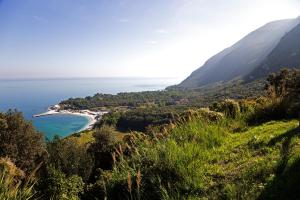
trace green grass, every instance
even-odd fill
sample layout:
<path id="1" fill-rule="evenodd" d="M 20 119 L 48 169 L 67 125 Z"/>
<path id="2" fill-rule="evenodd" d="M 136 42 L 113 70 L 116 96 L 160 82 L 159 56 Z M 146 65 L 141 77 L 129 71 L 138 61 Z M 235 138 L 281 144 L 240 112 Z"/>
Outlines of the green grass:
<path id="1" fill-rule="evenodd" d="M 77 145 L 82 146 L 86 146 L 87 144 L 95 142 L 95 139 L 93 135 L 94 131 L 92 130 L 88 130 L 86 131 L 82 131 L 84 132 L 74 134 L 64 139 L 69 140 L 70 140 L 77 144 Z M 115 136 L 118 141 L 122 141 L 124 137 L 125 135 L 126 137 L 126 133 L 122 133 L 117 131 L 115 131 Z"/>
<path id="2" fill-rule="evenodd" d="M 300 161 L 300 141 L 297 128 L 298 124 L 297 120 L 285 121 L 273 121 L 253 127 L 246 127 L 243 120 L 227 120 L 217 123 L 210 123 L 197 118 L 187 122 L 180 123 L 166 132 L 164 137 L 157 139 L 137 140 L 133 147 L 136 153 L 132 156 L 121 159 L 114 169 L 107 184 L 109 193 L 114 192 L 111 198 L 148 199 L 154 198 L 167 199 L 255 199 L 259 198 L 266 199 L 296 199 L 300 196 L 293 184 L 299 185 L 300 181 Z M 138 170 L 141 170 L 142 178 L 142 183 L 140 187 L 134 184 Z M 128 191 L 128 173 L 132 183 L 130 195 Z M 114 190 L 124 188 L 122 194 L 117 194 Z"/>
<path id="3" fill-rule="evenodd" d="M 36 195 L 35 197 L 34 185 L 36 181 L 33 177 L 34 176 L 29 176 L 26 180 L 21 178 L 19 172 L 21 172 L 9 159 L 5 159 L 1 158 L 0 169 L 0 199 L 3 200 L 30 200 L 37 199 Z"/>
<path id="4" fill-rule="evenodd" d="M 283 160 L 284 159 L 290 159 L 289 155 L 285 155 L 283 152 L 286 147 L 285 141 L 288 134 L 295 141 L 300 141 L 296 133 L 297 121 L 272 121 L 256 127 L 249 128 L 249 130 L 245 132 L 230 134 L 226 139 L 221 147 L 217 149 L 214 156 L 213 155 L 209 161 L 213 164 L 209 164 L 211 169 L 217 168 L 220 173 L 216 173 L 216 170 L 212 170 L 211 175 L 219 177 L 213 181 L 210 191 L 212 191 L 214 187 L 222 188 L 225 195 L 231 199 L 257 199 L 265 190 L 275 177 L 278 177 L 278 168 Z M 299 150 L 300 146 L 298 145 L 288 147 L 290 152 Z"/>

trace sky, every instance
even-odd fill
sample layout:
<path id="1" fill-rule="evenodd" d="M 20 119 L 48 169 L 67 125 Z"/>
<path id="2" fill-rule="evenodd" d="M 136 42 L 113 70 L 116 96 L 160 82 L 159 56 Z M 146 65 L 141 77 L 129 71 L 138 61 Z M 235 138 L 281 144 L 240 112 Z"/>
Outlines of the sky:
<path id="1" fill-rule="evenodd" d="M 169 77 L 184 78 L 200 66 L 209 58 L 220 51 L 236 42 L 250 32 L 271 21 L 281 19 L 294 18 L 300 15 L 300 0 L 146 0 L 0 0 L 0 78 L 51 78 L 74 77 Z"/>

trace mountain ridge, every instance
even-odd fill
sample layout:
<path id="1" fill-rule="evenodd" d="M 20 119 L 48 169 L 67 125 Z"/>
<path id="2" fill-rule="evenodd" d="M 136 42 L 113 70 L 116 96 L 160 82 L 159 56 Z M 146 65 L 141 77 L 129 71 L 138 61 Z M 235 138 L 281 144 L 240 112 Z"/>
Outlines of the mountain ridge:
<path id="1" fill-rule="evenodd" d="M 300 17 L 293 19 L 287 19 L 270 22 L 259 28 L 251 32 L 236 43 L 208 59 L 203 66 L 197 69 L 187 78 L 175 87 L 180 88 L 195 88 L 219 82 L 225 82 L 239 78 L 247 77 L 249 81 L 256 78 L 248 76 L 250 74 L 260 66 L 278 45 L 281 42 L 282 38 L 300 24 Z"/>
<path id="2" fill-rule="evenodd" d="M 282 38 L 278 44 L 261 64 L 246 77 L 246 80 L 250 80 L 250 81 L 254 78 L 252 77 L 259 78 L 266 76 L 271 73 L 277 72 L 278 71 L 282 68 L 299 68 L 300 66 L 300 39 L 299 41 L 300 35 L 300 23 L 289 32 Z"/>

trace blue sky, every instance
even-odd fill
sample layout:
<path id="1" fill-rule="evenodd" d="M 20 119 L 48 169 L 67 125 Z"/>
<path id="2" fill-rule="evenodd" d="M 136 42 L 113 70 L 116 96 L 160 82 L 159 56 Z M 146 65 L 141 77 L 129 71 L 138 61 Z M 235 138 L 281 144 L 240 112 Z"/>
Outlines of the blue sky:
<path id="1" fill-rule="evenodd" d="M 0 0 L 0 78 L 33 78 L 56 77 L 102 77 L 125 76 L 160 77 L 175 77 L 184 78 L 201 65 L 211 56 L 221 50 L 231 45 L 251 31 L 273 20 L 297 17 L 300 13 L 300 0 L 294 0 L 156 0 Z"/>

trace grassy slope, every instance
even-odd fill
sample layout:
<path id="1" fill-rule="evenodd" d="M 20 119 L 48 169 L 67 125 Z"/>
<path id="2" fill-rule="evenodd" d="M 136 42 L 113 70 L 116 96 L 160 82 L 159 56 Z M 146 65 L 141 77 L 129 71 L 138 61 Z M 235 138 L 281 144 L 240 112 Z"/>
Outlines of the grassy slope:
<path id="1" fill-rule="evenodd" d="M 82 146 L 89 144 L 87 143 L 92 143 L 96 140 L 95 139 L 93 136 L 94 131 L 92 130 L 86 130 L 88 131 L 83 131 L 83 132 L 71 135 L 68 137 L 66 139 L 74 141 L 77 145 Z M 115 132 L 115 136 L 118 141 L 121 141 L 126 134 L 127 133 L 123 133 L 116 131 Z"/>
<path id="2" fill-rule="evenodd" d="M 253 127 L 248 127 L 240 120 L 227 120 L 218 124 L 204 122 L 200 119 L 192 119 L 191 121 L 178 124 L 166 132 L 166 139 L 150 140 L 142 140 L 136 144 L 138 154 L 124 159 L 112 172 L 112 179 L 107 183 L 112 189 L 115 184 L 127 185 L 128 171 L 134 177 L 137 169 L 141 169 L 143 185 L 147 185 L 147 181 L 159 178 L 159 190 L 164 199 L 175 199 L 184 196 L 188 199 L 258 199 L 296 199 L 300 197 L 297 187 L 300 182 L 300 142 L 298 126 L 298 121 L 294 120 L 286 121 L 273 121 Z M 78 136 L 70 137 L 81 146 L 94 141 L 93 131 L 87 131 Z M 154 185 L 158 183 L 154 180 Z"/>
<path id="3" fill-rule="evenodd" d="M 231 134 L 225 139 L 224 144 L 220 146 L 209 160 L 209 170 L 212 170 L 212 177 L 217 177 L 210 183 L 210 192 L 213 192 L 214 187 L 221 187 L 225 196 L 235 199 L 253 199 L 264 196 L 264 198 L 272 197 L 272 193 L 268 192 L 268 188 L 273 189 L 281 184 L 276 180 L 281 179 L 284 184 L 280 186 L 287 189 L 284 182 L 289 180 L 284 180 L 287 172 L 293 166 L 298 164 L 299 160 L 297 159 L 300 155 L 300 140 L 298 136 L 296 128 L 299 122 L 295 121 L 281 121 L 277 122 L 273 121 L 256 127 L 250 128 L 245 132 Z M 289 194 L 282 190 L 277 190 L 278 194 L 274 195 L 281 199 L 294 194 Z"/>
<path id="4" fill-rule="evenodd" d="M 112 179 L 109 184 L 112 189 L 115 184 L 125 183 L 129 172 L 135 176 L 137 169 L 141 169 L 143 183 L 142 186 L 147 187 L 147 183 L 150 179 L 153 185 L 157 185 L 164 199 L 184 199 L 183 195 L 187 199 L 253 199 L 262 198 L 266 199 L 270 198 L 281 199 L 296 199 L 300 196 L 296 186 L 300 184 L 300 140 L 297 133 L 298 122 L 296 120 L 288 121 L 273 121 L 254 127 L 248 127 L 247 130 L 237 132 L 232 130 L 238 130 L 239 126 L 246 128 L 243 124 L 237 121 L 227 121 L 217 125 L 203 122 L 199 119 L 195 119 L 178 125 L 168 132 L 167 138 L 159 140 L 155 142 L 142 142 L 137 146 L 138 154 L 126 160 L 115 168 L 112 174 Z M 147 193 L 147 188 L 142 188 L 138 189 Z M 155 181 L 159 176 L 159 180 Z"/>

